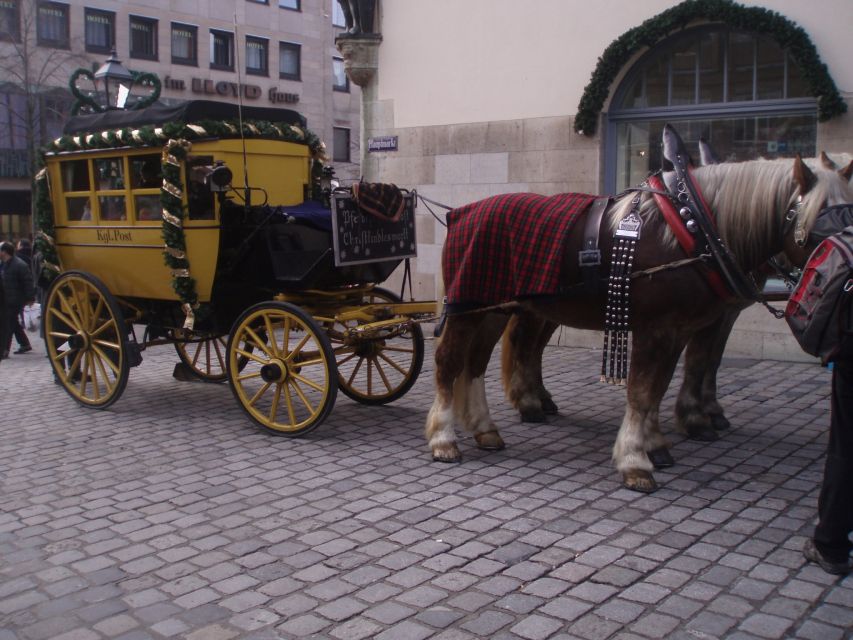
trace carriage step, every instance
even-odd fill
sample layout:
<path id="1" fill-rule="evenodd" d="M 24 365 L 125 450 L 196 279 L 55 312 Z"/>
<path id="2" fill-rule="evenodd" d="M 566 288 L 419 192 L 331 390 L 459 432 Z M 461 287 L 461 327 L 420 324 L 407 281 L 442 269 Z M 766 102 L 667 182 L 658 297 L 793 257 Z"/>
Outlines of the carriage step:
<path id="1" fill-rule="evenodd" d="M 137 367 L 142 363 L 143 359 L 141 351 L 142 351 L 141 347 L 135 342 L 132 342 L 127 344 L 127 355 L 129 367 Z"/>

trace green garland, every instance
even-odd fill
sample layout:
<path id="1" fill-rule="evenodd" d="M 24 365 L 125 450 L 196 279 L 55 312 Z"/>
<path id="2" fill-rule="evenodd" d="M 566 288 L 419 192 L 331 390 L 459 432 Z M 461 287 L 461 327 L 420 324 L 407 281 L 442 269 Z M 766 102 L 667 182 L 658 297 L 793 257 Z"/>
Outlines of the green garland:
<path id="1" fill-rule="evenodd" d="M 180 168 L 190 149 L 192 140 L 239 137 L 240 127 L 238 121 L 221 121 L 206 120 L 195 123 L 168 123 L 160 127 L 146 126 L 136 129 L 126 128 L 96 133 L 63 136 L 49 143 L 43 150 L 44 154 L 71 151 L 122 148 L 162 147 L 161 167 L 163 176 L 161 199 L 163 211 L 162 235 L 165 243 L 164 259 L 171 272 L 173 288 L 181 301 L 186 317 L 184 328 L 192 330 L 195 318 L 200 308 L 194 280 L 190 275 L 190 265 L 186 255 L 186 240 L 182 223 L 186 214 L 182 200 L 184 188 L 180 179 Z M 45 258 L 45 267 L 41 276 L 48 282 L 53 280 L 61 271 L 54 245 L 54 214 L 48 186 L 47 173 L 44 169 L 36 176 L 36 215 L 40 232 L 35 245 Z M 273 123 L 265 121 L 244 121 L 242 129 L 244 137 L 282 140 L 307 145 L 313 159 L 320 162 L 327 162 L 325 145 L 316 134 L 304 128 L 284 123 Z"/>
<path id="2" fill-rule="evenodd" d="M 754 32 L 769 36 L 791 55 L 810 93 L 818 99 L 818 117 L 821 122 L 846 112 L 847 106 L 810 38 L 803 29 L 776 12 L 758 7 L 747 7 L 729 0 L 686 0 L 680 4 L 657 15 L 625 33 L 610 44 L 602 54 L 579 103 L 574 125 L 575 132 L 590 136 L 595 134 L 599 114 L 609 94 L 613 81 L 634 55 L 643 48 L 651 47 L 667 36 L 698 20 L 723 23 L 735 28 Z"/>

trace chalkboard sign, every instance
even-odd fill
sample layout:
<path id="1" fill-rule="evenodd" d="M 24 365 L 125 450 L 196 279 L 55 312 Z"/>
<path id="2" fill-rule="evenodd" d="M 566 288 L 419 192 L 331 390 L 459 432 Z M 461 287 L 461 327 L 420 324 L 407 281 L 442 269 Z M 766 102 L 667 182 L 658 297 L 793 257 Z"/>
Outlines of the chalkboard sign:
<path id="1" fill-rule="evenodd" d="M 415 194 L 411 192 L 405 195 L 405 205 L 403 214 L 397 222 L 385 221 L 373 215 L 361 213 L 349 193 L 336 193 L 332 195 L 332 229 L 335 266 L 341 266 L 418 257 L 415 230 Z"/>

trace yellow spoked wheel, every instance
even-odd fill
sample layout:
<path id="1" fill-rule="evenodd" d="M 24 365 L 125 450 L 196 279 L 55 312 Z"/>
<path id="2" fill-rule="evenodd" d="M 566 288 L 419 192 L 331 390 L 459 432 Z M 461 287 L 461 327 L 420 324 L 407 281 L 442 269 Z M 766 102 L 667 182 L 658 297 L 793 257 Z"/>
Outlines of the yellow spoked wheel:
<path id="1" fill-rule="evenodd" d="M 293 436 L 302 435 L 316 428 L 328 415 L 334 405 L 338 387 L 334 356 L 327 337 L 311 316 L 295 305 L 279 302 L 265 302 L 250 307 L 235 322 L 227 347 L 227 370 L 231 388 L 245 412 L 260 426 L 278 435 Z"/>
<path id="2" fill-rule="evenodd" d="M 203 340 L 184 342 L 175 342 L 174 346 L 180 359 L 197 378 L 206 382 L 221 382 L 227 379 L 226 363 L 227 343 L 226 336 L 215 336 Z"/>
<path id="3" fill-rule="evenodd" d="M 44 337 L 48 356 L 58 382 L 78 403 L 95 408 L 107 408 L 119 398 L 126 387 L 129 371 L 127 336 L 124 318 L 116 301 L 103 284 L 96 277 L 81 272 L 69 271 L 58 276 L 49 290 L 45 301 L 44 324 Z"/>
<path id="4" fill-rule="evenodd" d="M 417 379 L 422 368 L 424 356 L 424 338 L 420 326 L 415 324 L 397 335 L 381 338 L 361 338 L 355 339 L 346 337 L 345 330 L 357 326 L 357 321 L 346 325 L 339 323 L 332 324 L 327 331 L 335 355 L 340 390 L 350 398 L 366 405 L 376 405 L 389 403 L 402 397 L 412 386 Z M 375 288 L 362 300 L 365 305 L 400 301 L 398 296 L 382 288 Z"/>

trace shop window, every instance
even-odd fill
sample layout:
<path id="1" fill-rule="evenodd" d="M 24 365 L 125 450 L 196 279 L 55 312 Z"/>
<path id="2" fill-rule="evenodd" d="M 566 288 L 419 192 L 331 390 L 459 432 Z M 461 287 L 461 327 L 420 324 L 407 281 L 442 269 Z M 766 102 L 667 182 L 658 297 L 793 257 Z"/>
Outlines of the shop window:
<path id="1" fill-rule="evenodd" d="M 69 27 L 69 5 L 53 2 L 39 2 L 37 10 L 36 21 L 37 43 L 41 46 L 66 49 L 70 48 Z"/>
<path id="2" fill-rule="evenodd" d="M 154 19 L 135 16 L 130 16 L 129 20 L 130 36 L 130 57 L 143 59 L 154 60 L 158 60 L 157 39 L 158 21 Z"/>
<path id="3" fill-rule="evenodd" d="M 210 68 L 215 69 L 234 71 L 234 35 L 230 32 L 210 30 Z"/>
<path id="4" fill-rule="evenodd" d="M 246 73 L 252 75 L 257 75 L 268 76 L 268 40 L 264 38 L 246 36 Z"/>
<path id="5" fill-rule="evenodd" d="M 5 41 L 20 42 L 20 14 L 18 4 L 18 0 L 0 0 L 0 41 Z"/>
<path id="6" fill-rule="evenodd" d="M 197 27 L 179 23 L 171 23 L 171 59 L 173 64 L 191 65 L 196 67 L 197 63 Z"/>
<path id="7" fill-rule="evenodd" d="M 346 163 L 351 162 L 350 142 L 350 129 L 335 127 L 333 130 L 333 161 Z"/>
<path id="8" fill-rule="evenodd" d="M 793 156 L 796 152 L 806 156 L 814 156 L 817 130 L 817 103 L 809 94 L 789 54 L 771 39 L 756 34 L 725 28 L 697 28 L 671 38 L 649 52 L 630 71 L 616 91 L 608 117 L 607 189 L 616 192 L 643 181 L 649 173 L 661 167 L 661 131 L 666 122 L 673 124 L 692 151 L 696 154 L 699 137 L 706 139 L 723 160 L 741 160 Z"/>
<path id="9" fill-rule="evenodd" d="M 283 79 L 295 80 L 297 81 L 301 80 L 301 45 L 293 43 L 283 42 L 279 42 L 279 77 Z"/>
<path id="10" fill-rule="evenodd" d="M 345 72 L 344 59 L 335 57 L 333 60 L 333 91 L 348 92 L 350 91 L 349 80 Z"/>
<path id="11" fill-rule="evenodd" d="M 96 53 L 110 53 L 115 45 L 115 13 L 107 11 L 85 8 L 85 45 L 86 51 Z"/>

